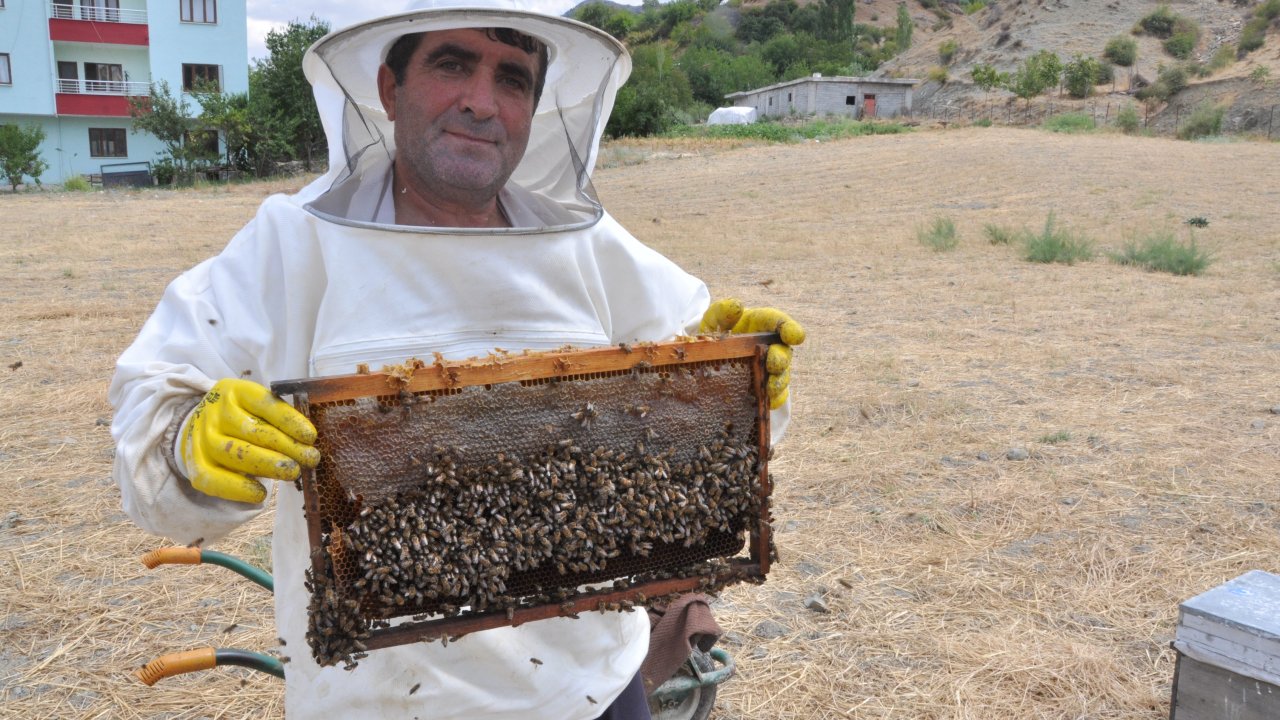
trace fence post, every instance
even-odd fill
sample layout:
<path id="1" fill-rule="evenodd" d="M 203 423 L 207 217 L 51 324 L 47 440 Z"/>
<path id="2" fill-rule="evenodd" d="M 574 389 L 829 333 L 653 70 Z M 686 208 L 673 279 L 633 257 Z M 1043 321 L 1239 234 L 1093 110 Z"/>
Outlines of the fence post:
<path id="1" fill-rule="evenodd" d="M 1175 123 L 1174 134 L 1177 135 L 1180 127 L 1180 115 L 1181 107 L 1177 106 L 1175 109 Z"/>
<path id="2" fill-rule="evenodd" d="M 1109 114 L 1111 102 L 1108 102 L 1106 107 L 1104 119 L 1104 125 L 1109 124 Z"/>
<path id="3" fill-rule="evenodd" d="M 1267 135 L 1267 139 L 1270 140 L 1272 139 L 1272 128 L 1276 105 L 1273 105 L 1269 115 Z"/>

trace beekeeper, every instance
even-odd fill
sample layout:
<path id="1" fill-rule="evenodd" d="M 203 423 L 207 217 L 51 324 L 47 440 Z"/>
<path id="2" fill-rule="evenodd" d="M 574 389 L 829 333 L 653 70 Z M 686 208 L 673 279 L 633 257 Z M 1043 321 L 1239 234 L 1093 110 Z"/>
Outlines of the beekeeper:
<path id="1" fill-rule="evenodd" d="M 617 90 L 630 72 L 629 56 L 617 41 L 594 28 L 563 18 L 492 6 L 424 9 L 364 22 L 326 36 L 308 50 L 304 63 L 330 144 L 329 172 L 293 196 L 271 196 L 222 252 L 174 280 L 135 342 L 120 358 L 110 390 L 117 447 L 114 470 L 126 511 L 141 527 L 179 542 L 214 541 L 264 510 L 273 491 L 277 496 L 272 555 L 278 632 L 288 645 L 286 709 L 289 718 L 508 718 L 565 720 L 648 717 L 637 672 L 646 653 L 648 628 L 645 613 L 592 613 L 475 633 L 447 645 L 424 643 L 374 651 L 354 671 L 315 665 L 306 650 L 308 545 L 301 495 L 288 480 L 319 461 L 311 424 L 264 387 L 274 380 L 353 373 L 361 362 L 375 368 L 438 352 L 450 360 L 483 355 L 496 348 L 536 350 L 660 340 L 697 329 L 778 330 L 793 345 L 804 339 L 801 327 L 776 310 L 709 302 L 707 287 L 628 234 L 598 203 L 588 176 Z M 777 429 L 786 423 L 790 347 L 771 350 L 771 385 Z"/>

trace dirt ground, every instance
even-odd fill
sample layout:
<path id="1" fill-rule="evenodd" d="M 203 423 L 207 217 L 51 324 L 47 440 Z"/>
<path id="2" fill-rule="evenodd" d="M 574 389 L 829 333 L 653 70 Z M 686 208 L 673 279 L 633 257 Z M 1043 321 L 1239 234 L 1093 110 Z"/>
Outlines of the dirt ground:
<path id="1" fill-rule="evenodd" d="M 612 165 L 594 177 L 605 206 L 634 233 L 707 281 L 713 294 L 786 308 L 811 333 L 796 362 L 794 421 L 773 465 L 780 564 L 763 586 L 730 589 L 715 606 L 739 674 L 722 687 L 716 717 L 726 720 L 845 718 L 1158 720 L 1167 717 L 1178 603 L 1252 568 L 1280 572 L 1280 236 L 1280 144 L 1183 142 L 1113 135 L 1063 136 L 1029 130 L 975 128 L 785 146 L 679 146 L 646 163 Z M 111 477 L 106 389 L 113 365 L 174 275 L 220 248 L 267 194 L 300 186 L 297 181 L 175 192 L 0 195 L 6 235 L 0 246 L 0 495 L 0 718 L 270 718 L 282 714 L 281 682 L 234 668 L 186 676 L 145 689 L 129 673 L 158 654 L 202 646 L 269 648 L 275 637 L 267 593 L 215 567 L 174 567 L 147 572 L 136 557 L 163 543 L 130 525 Z M 1105 250 L 1162 229 L 1187 237 L 1187 217 L 1210 220 L 1195 236 L 1216 258 L 1202 277 L 1176 277 L 1095 260 L 1071 266 L 1028 264 L 1014 248 L 986 243 L 984 224 L 1039 227 L 1049 213 Z M 265 515 L 217 548 L 263 562 L 271 521 Z M 956 222 L 960 248 L 939 254 L 918 243 L 915 230 L 940 215 Z M 643 143 L 622 154 L 633 159 L 661 148 Z M 817 595 L 827 612 L 805 607 Z"/>

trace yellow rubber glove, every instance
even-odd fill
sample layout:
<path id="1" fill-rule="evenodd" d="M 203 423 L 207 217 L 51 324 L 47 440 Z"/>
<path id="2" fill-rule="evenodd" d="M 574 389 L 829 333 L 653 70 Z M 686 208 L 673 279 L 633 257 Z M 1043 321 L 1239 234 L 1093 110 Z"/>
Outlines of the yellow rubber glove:
<path id="1" fill-rule="evenodd" d="M 215 497 L 246 503 L 259 503 L 266 497 L 265 488 L 255 477 L 294 481 L 301 474 L 300 465 L 315 467 L 321 458 L 315 446 L 316 429 L 302 414 L 272 394 L 269 389 L 255 382 L 229 378 L 219 380 L 192 412 L 181 431 L 180 449 L 190 481 L 196 490 Z"/>
<path id="2" fill-rule="evenodd" d="M 700 326 L 700 332 L 723 332 L 738 333 L 777 332 L 783 342 L 770 345 L 766 360 L 766 367 L 769 374 L 767 390 L 771 408 L 776 409 L 785 403 L 789 395 L 790 369 L 794 346 L 804 343 L 805 335 L 803 327 L 784 312 L 770 307 L 746 308 L 736 299 L 728 298 L 713 302 L 704 314 Z"/>

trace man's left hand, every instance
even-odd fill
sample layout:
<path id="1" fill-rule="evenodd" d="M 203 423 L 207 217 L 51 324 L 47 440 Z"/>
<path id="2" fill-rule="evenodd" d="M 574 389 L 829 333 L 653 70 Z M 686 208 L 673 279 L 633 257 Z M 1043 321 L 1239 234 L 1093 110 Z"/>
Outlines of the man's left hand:
<path id="1" fill-rule="evenodd" d="M 727 298 L 713 302 L 704 314 L 700 326 L 700 332 L 754 333 L 759 332 L 777 332 L 782 342 L 771 345 L 768 351 L 766 365 L 769 375 L 767 390 L 771 408 L 776 409 L 785 403 L 789 395 L 790 369 L 794 346 L 804 343 L 805 335 L 803 327 L 784 312 L 771 307 L 746 308 L 737 299 Z"/>

